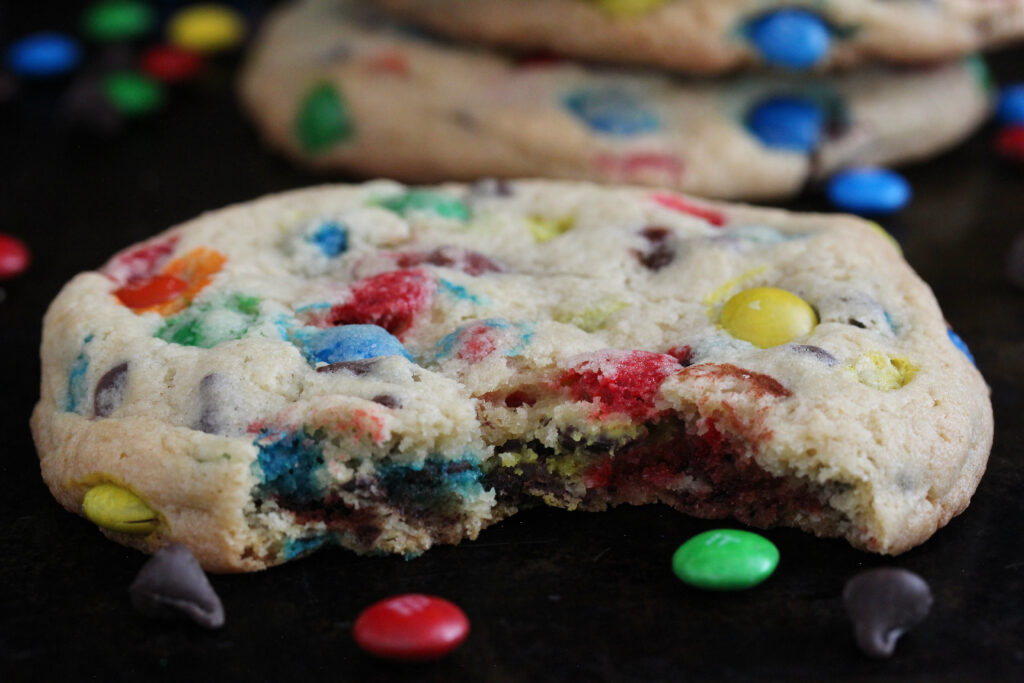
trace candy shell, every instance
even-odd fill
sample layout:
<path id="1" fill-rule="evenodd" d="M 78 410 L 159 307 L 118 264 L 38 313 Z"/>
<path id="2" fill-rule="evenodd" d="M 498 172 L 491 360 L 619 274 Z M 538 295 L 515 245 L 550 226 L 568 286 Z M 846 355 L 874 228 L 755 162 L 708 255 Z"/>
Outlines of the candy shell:
<path id="1" fill-rule="evenodd" d="M 133 309 L 142 309 L 172 301 L 185 292 L 188 286 L 186 282 L 177 277 L 164 274 L 159 274 L 146 281 L 125 286 L 115 291 L 115 295 L 126 306 Z"/>
<path id="2" fill-rule="evenodd" d="M 765 62 L 775 66 L 793 69 L 805 69 L 813 66 L 822 60 L 830 51 L 831 37 L 829 28 L 819 16 L 809 11 L 798 9 L 781 9 L 762 16 L 751 23 L 747 31 L 750 40 Z"/>
<path id="3" fill-rule="evenodd" d="M 90 39 L 101 42 L 127 40 L 137 38 L 149 32 L 155 24 L 155 12 L 149 5 L 131 0 L 106 0 L 90 7 L 83 16 L 82 30 Z"/>
<path id="4" fill-rule="evenodd" d="M 636 15 L 651 11 L 663 5 L 668 0 L 595 0 L 597 5 L 607 12 L 618 15 Z"/>
<path id="5" fill-rule="evenodd" d="M 1000 94 L 997 110 L 997 118 L 1001 123 L 1012 125 L 1024 124 L 1024 83 L 1020 83 L 1006 86 Z"/>
<path id="6" fill-rule="evenodd" d="M 595 132 L 618 137 L 628 137 L 653 132 L 659 129 L 661 125 L 656 115 L 650 110 L 639 96 L 615 86 L 575 90 L 563 98 L 563 103 L 566 108 Z"/>
<path id="7" fill-rule="evenodd" d="M 1024 163 L 1024 124 L 1009 126 L 1000 131 L 996 139 L 996 149 L 1000 156 L 1008 160 L 1020 163 Z"/>
<path id="8" fill-rule="evenodd" d="M 303 148 L 308 152 L 319 152 L 327 149 L 338 143 L 351 139 L 354 135 L 355 129 L 347 104 L 342 94 L 330 83 L 320 83 L 309 90 L 300 104 L 294 123 L 294 131 Z"/>
<path id="9" fill-rule="evenodd" d="M 308 239 L 318 246 L 324 255 L 331 258 L 336 257 L 347 250 L 348 246 L 348 233 L 342 226 L 334 222 L 328 222 L 319 226 L 316 231 Z"/>
<path id="10" fill-rule="evenodd" d="M 374 604 L 360 614 L 353 627 L 353 635 L 357 644 L 370 654 L 384 658 L 411 661 L 427 661 L 440 658 L 455 650 L 469 635 L 470 623 L 464 612 L 456 605 L 441 598 L 418 594 L 407 594 L 390 598 Z"/>
<path id="11" fill-rule="evenodd" d="M 175 83 L 188 80 L 196 76 L 203 66 L 202 57 L 197 53 L 185 50 L 172 45 L 156 45 L 147 49 L 143 54 L 140 60 L 140 69 L 154 79 L 168 83 Z"/>
<path id="12" fill-rule="evenodd" d="M 93 487 L 85 494 L 82 505 L 85 516 L 96 525 L 114 531 L 131 534 L 142 535 L 152 532 L 158 526 L 158 515 L 144 503 L 140 497 L 125 488 L 111 484 L 102 484 Z"/>
<path id="13" fill-rule="evenodd" d="M 31 259 L 31 254 L 26 244 L 21 240 L 11 235 L 0 233 L 0 280 L 10 279 L 18 276 L 28 269 Z"/>
<path id="14" fill-rule="evenodd" d="M 747 341 L 761 348 L 768 348 L 784 344 L 809 334 L 817 324 L 817 316 L 814 310 L 806 301 L 788 291 L 771 287 L 758 287 L 741 291 L 729 299 L 723 307 L 720 322 L 723 328 L 734 337 Z"/>
<path id="15" fill-rule="evenodd" d="M 40 78 L 61 75 L 75 68 L 81 60 L 81 51 L 78 43 L 68 36 L 54 32 L 43 32 L 24 37 L 7 48 L 6 63 L 9 69 L 17 75 L 28 78 L 36 77 Z"/>
<path id="16" fill-rule="evenodd" d="M 107 97 L 117 110 L 127 116 L 141 115 L 151 111 L 160 106 L 164 99 L 164 90 L 157 82 L 143 75 L 131 72 L 118 72 L 106 76 L 103 82 L 103 88 Z"/>
<path id="17" fill-rule="evenodd" d="M 303 345 L 311 361 L 331 364 L 339 362 L 398 355 L 411 359 L 401 342 L 380 326 L 365 324 L 349 324 L 317 331 L 306 340 Z"/>
<path id="18" fill-rule="evenodd" d="M 909 203 L 912 193 L 909 183 L 900 175 L 890 170 L 874 167 L 860 167 L 845 170 L 835 175 L 828 184 L 827 193 L 832 204 L 840 210 L 872 215 L 893 213 L 902 209 Z"/>
<path id="19" fill-rule="evenodd" d="M 818 105 L 812 101 L 797 97 L 773 97 L 758 103 L 748 116 L 747 124 L 750 131 L 767 147 L 807 153 L 813 151 L 818 145 L 821 139 L 825 121 L 825 114 Z"/>
<path id="20" fill-rule="evenodd" d="M 438 192 L 426 190 L 411 190 L 402 194 L 384 199 L 379 202 L 381 206 L 401 215 L 406 216 L 412 213 L 427 212 L 435 214 L 441 217 L 461 221 L 469 220 L 470 212 L 466 204 L 457 198 Z"/>
<path id="21" fill-rule="evenodd" d="M 716 529 L 699 534 L 690 539 L 678 548 L 672 558 L 672 570 L 680 580 L 694 587 L 710 590 L 742 590 L 758 585 L 769 577 L 777 567 L 779 560 L 779 552 L 776 546 L 765 538 L 752 532 L 730 529 Z"/>
<path id="22" fill-rule="evenodd" d="M 962 352 L 971 362 L 971 363 L 976 365 L 975 358 L 962 338 L 951 328 L 947 332 L 950 340 L 956 348 Z"/>
<path id="23" fill-rule="evenodd" d="M 214 52 L 226 50 L 236 47 L 242 42 L 246 33 L 246 25 L 242 15 L 228 6 L 215 4 L 202 4 L 188 7 L 180 11 L 172 17 L 168 25 L 168 36 L 171 42 L 184 49 L 200 52 Z"/>

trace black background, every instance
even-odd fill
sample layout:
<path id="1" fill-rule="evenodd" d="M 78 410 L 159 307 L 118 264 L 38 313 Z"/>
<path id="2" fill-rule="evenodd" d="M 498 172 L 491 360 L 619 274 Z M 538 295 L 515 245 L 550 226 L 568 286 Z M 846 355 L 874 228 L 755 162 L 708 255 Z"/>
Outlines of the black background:
<path id="1" fill-rule="evenodd" d="M 146 620 L 131 609 L 126 590 L 145 557 L 104 539 L 90 523 L 62 510 L 42 484 L 27 422 L 38 393 L 38 348 L 42 313 L 61 285 L 79 271 L 97 268 L 112 252 L 208 209 L 326 180 L 295 169 L 264 149 L 240 113 L 231 89 L 231 57 L 214 64 L 198 83 L 173 91 L 164 110 L 108 138 L 62 127 L 54 114 L 68 81 L 29 86 L 0 107 L 0 230 L 23 237 L 35 253 L 30 272 L 3 284 L 0 323 L 3 377 L 0 390 L 0 680 L 200 681 L 359 680 L 911 680 L 1024 680 L 1024 475 L 1020 389 L 1024 384 L 1024 293 L 1009 286 L 1002 268 L 1011 240 L 1024 225 L 1024 168 L 1000 162 L 992 151 L 993 127 L 934 161 L 905 169 L 917 197 L 903 214 L 883 222 L 901 241 L 908 260 L 934 289 L 950 322 L 968 342 L 993 390 L 997 434 L 987 474 L 970 508 L 923 546 L 894 559 L 863 554 L 836 540 L 818 540 L 790 529 L 764 532 L 780 547 L 782 561 L 774 576 L 754 590 L 732 594 L 703 593 L 681 584 L 669 570 L 670 555 L 682 540 L 720 524 L 686 518 L 664 507 L 622 508 L 599 514 L 533 510 L 486 530 L 476 542 L 432 549 L 417 560 L 360 557 L 336 548 L 259 574 L 211 576 L 228 612 L 226 627 L 208 632 L 190 623 Z M 465 608 L 473 631 L 462 648 L 441 662 L 413 665 L 377 661 L 356 649 L 350 627 L 359 611 L 376 600 L 407 591 L 444 596 Z M 910 568 L 929 580 L 936 598 L 930 619 L 901 640 L 894 658 L 875 662 L 858 653 L 839 598 L 845 580 L 864 568 L 893 565 Z M 50 28 L 74 29 L 77 11 L 56 2 L 0 4 L 0 46 L 29 31 Z M 1024 50 L 993 56 L 998 81 L 1024 80 Z M 812 191 L 790 208 L 828 210 L 823 198 Z"/>

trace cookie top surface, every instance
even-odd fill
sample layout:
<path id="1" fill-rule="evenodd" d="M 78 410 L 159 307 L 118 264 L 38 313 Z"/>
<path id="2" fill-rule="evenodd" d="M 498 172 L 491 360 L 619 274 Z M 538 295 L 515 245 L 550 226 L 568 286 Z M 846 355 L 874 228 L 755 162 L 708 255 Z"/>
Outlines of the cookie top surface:
<path id="1" fill-rule="evenodd" d="M 318 481 L 350 481 L 354 471 L 483 461 L 511 441 L 620 438 L 667 414 L 735 439 L 764 471 L 824 486 L 849 523 L 838 532 L 863 548 L 895 553 L 921 542 L 966 505 L 984 468 L 993 432 L 987 390 L 978 372 L 951 341 L 935 299 L 878 229 L 858 219 L 703 203 L 667 192 L 542 181 L 494 182 L 416 190 L 383 180 L 360 186 L 323 187 L 273 196 L 205 215 L 114 256 L 101 270 L 73 278 L 51 306 L 44 323 L 42 396 L 32 420 L 45 479 L 63 504 L 78 511 L 89 488 L 107 482 L 131 489 L 159 513 L 162 526 L 147 539 L 119 538 L 150 549 L 174 540 L 188 543 L 208 568 L 256 568 L 275 561 L 258 551 L 284 533 L 281 520 L 253 507 L 254 491 L 273 486 L 278 494 L 299 494 Z M 314 474 L 292 468 L 297 441 L 315 443 L 320 465 Z"/>
<path id="2" fill-rule="evenodd" d="M 694 73 L 722 73 L 746 67 L 776 66 L 818 70 L 876 60 L 910 64 L 951 58 L 1014 40 L 1024 35 L 1024 2 L 976 2 L 972 0 L 831 0 L 827 2 L 763 0 L 374 0 L 399 17 L 412 20 L 443 35 L 606 62 L 654 65 Z"/>
<path id="3" fill-rule="evenodd" d="M 779 74 L 741 77 L 713 82 L 587 67 L 549 59 L 520 59 L 442 42 L 399 26 L 363 3 L 309 0 L 286 6 L 269 18 L 249 58 L 240 83 L 243 102 L 269 142 L 300 162 L 321 169 L 342 169 L 409 182 L 434 182 L 485 177 L 551 177 L 662 186 L 711 197 L 761 199 L 791 195 L 840 168 L 857 164 L 884 164 L 922 158 L 959 141 L 983 121 L 989 110 L 991 92 L 983 64 L 975 58 L 927 68 L 873 68 L 829 78 Z"/>

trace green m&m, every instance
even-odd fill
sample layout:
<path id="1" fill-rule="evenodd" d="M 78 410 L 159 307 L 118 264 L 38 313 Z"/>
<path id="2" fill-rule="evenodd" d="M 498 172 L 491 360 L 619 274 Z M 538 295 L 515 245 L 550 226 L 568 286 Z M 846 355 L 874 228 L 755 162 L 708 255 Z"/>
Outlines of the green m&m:
<path id="1" fill-rule="evenodd" d="M 770 576 L 779 563 L 779 552 L 775 545 L 765 538 L 752 532 L 729 529 L 716 529 L 699 534 L 690 539 L 677 549 L 672 558 L 672 570 L 680 580 L 695 587 L 711 590 L 742 590 L 758 585 Z"/>

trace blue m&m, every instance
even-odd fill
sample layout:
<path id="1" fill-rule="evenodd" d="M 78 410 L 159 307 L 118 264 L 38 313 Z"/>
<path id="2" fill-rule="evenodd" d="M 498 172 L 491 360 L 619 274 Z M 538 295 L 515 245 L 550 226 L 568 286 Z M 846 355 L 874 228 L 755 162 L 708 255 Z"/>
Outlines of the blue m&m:
<path id="1" fill-rule="evenodd" d="M 572 113 L 580 119 L 593 131 L 614 136 L 629 136 L 642 134 L 654 131 L 660 128 L 660 122 L 656 114 L 649 109 L 639 96 L 616 87 L 591 89 L 581 89 L 573 92 L 564 97 L 563 104 Z"/>
<path id="2" fill-rule="evenodd" d="M 319 330 L 304 341 L 304 347 L 311 362 L 323 362 L 328 364 L 386 356 L 400 355 L 412 360 L 400 341 L 383 328 L 375 325 L 353 324 Z"/>
<path id="3" fill-rule="evenodd" d="M 1024 82 L 1004 87 L 1000 95 L 997 110 L 997 117 L 999 121 L 1005 124 L 1015 125 L 1024 124 Z"/>
<path id="4" fill-rule="evenodd" d="M 799 9 L 782 9 L 762 16 L 747 26 L 747 36 L 766 63 L 776 66 L 793 69 L 806 69 L 820 62 L 830 51 L 831 37 L 829 28 L 817 14 Z"/>
<path id="5" fill-rule="evenodd" d="M 950 327 L 948 330 L 948 335 L 950 340 L 956 348 L 962 352 L 971 362 L 971 363 L 976 365 L 975 359 L 963 339 Z"/>
<path id="6" fill-rule="evenodd" d="M 842 210 L 862 214 L 885 214 L 899 211 L 909 203 L 912 192 L 909 184 L 901 175 L 886 169 L 874 167 L 850 168 L 835 175 L 828 184 L 827 193 L 832 204 Z"/>
<path id="7" fill-rule="evenodd" d="M 750 131 L 767 147 L 802 152 L 811 152 L 816 148 L 821 138 L 825 122 L 825 114 L 815 102 L 803 98 L 788 96 L 780 96 L 766 99 L 757 104 L 748 116 L 747 124 Z"/>
<path id="8" fill-rule="evenodd" d="M 44 32 L 28 36 L 16 42 L 9 47 L 6 54 L 6 66 L 18 76 L 40 78 L 61 75 L 75 68 L 81 59 L 81 51 L 78 43 L 69 37 L 55 32 Z"/>

